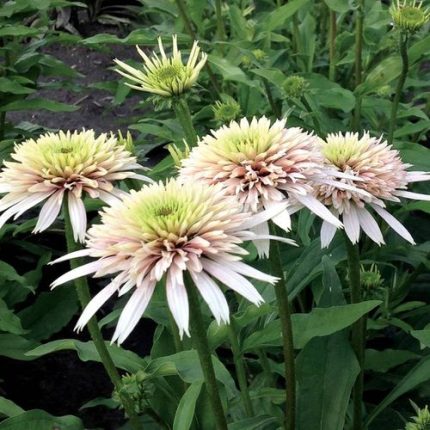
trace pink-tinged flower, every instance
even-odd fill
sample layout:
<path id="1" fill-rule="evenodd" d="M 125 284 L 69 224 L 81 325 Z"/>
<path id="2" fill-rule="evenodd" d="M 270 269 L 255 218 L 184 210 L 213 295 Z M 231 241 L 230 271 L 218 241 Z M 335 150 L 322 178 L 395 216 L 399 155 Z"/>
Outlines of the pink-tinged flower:
<path id="1" fill-rule="evenodd" d="M 101 224 L 92 226 L 88 231 L 87 248 L 56 260 L 61 261 L 87 255 L 98 259 L 62 275 L 51 285 L 55 287 L 76 278 L 92 274 L 96 277 L 114 275 L 110 283 L 95 296 L 84 311 L 76 326 L 80 330 L 104 303 L 117 291 L 120 296 L 134 289 L 132 294 L 121 314 L 112 341 L 123 342 L 137 324 L 148 304 L 158 281 L 165 279 L 167 303 L 179 329 L 180 335 L 189 334 L 189 306 L 184 280 L 184 271 L 188 272 L 218 323 L 229 321 L 229 310 L 227 302 L 216 281 L 222 283 L 258 306 L 264 299 L 246 277 L 257 279 L 273 284 L 277 279 L 261 272 L 242 262 L 242 256 L 248 254 L 241 246 L 243 241 L 253 239 L 267 239 L 264 235 L 260 237 L 247 230 L 277 213 L 273 209 L 253 216 L 243 212 L 235 197 L 225 196 L 220 186 L 209 186 L 197 183 L 182 185 L 176 180 L 171 180 L 165 184 L 161 183 L 145 186 L 138 192 L 133 191 L 119 203 L 104 209 L 101 213 Z M 293 242 L 281 238 L 287 243 Z"/>
<path id="2" fill-rule="evenodd" d="M 380 138 L 371 137 L 366 131 L 360 139 L 358 133 L 334 134 L 328 135 L 326 141 L 321 140 L 320 147 L 326 165 L 330 171 L 336 170 L 351 176 L 354 179 L 343 179 L 326 184 L 317 184 L 318 198 L 337 216 L 342 216 L 345 231 L 352 243 L 358 243 L 361 230 L 375 242 L 380 245 L 385 243 L 380 229 L 372 214 L 372 210 L 378 215 L 401 236 L 409 242 L 415 244 L 413 238 L 403 225 L 385 209 L 385 201 L 399 202 L 401 197 L 412 199 L 430 201 L 430 196 L 407 191 L 408 183 L 430 180 L 430 174 L 426 172 L 412 171 L 406 171 L 411 165 L 403 163 L 398 152 Z M 329 224 L 324 221 L 321 231 L 321 242 L 323 247 L 327 247 L 333 238 L 336 230 Z"/>
<path id="3" fill-rule="evenodd" d="M 70 133 L 71 132 L 48 133 L 41 136 L 36 140 L 31 139 L 15 146 L 15 150 L 11 155 L 13 161 L 4 161 L 5 166 L 0 173 L 0 193 L 7 193 L 0 201 L 0 211 L 5 211 L 0 217 L 0 228 L 12 217 L 16 218 L 34 206 L 44 201 L 34 232 L 40 232 L 47 229 L 56 219 L 61 209 L 63 198 L 67 198 L 75 240 L 84 242 L 86 227 L 86 213 L 82 198 L 85 193 L 92 198 L 98 198 L 109 204 L 119 199 L 125 193 L 112 185 L 115 181 L 130 178 L 145 180 L 150 179 L 131 171 L 135 169 L 144 169 L 136 161 L 135 157 L 120 144 L 115 137 L 102 134 L 96 138 L 92 130 Z"/>
<path id="4" fill-rule="evenodd" d="M 269 119 L 263 117 L 259 119 L 253 118 L 250 123 L 245 117 L 239 122 L 232 121 L 228 126 L 224 126 L 203 137 L 197 146 L 193 148 L 188 159 L 183 160 L 180 175 L 181 180 L 189 182 L 198 181 L 207 184 L 222 183 L 228 195 L 236 196 L 246 211 L 255 212 L 288 202 L 288 207 L 273 217 L 272 221 L 286 231 L 290 231 L 291 225 L 290 215 L 305 206 L 322 218 L 336 227 L 341 227 L 341 222 L 315 197 L 312 182 L 324 181 L 326 176 L 323 169 L 322 156 L 315 148 L 316 137 L 296 127 L 292 128 L 285 128 L 286 120 L 279 120 L 271 124 Z M 268 241 L 262 241 L 257 246 L 260 255 L 268 255 L 269 247 Z M 258 225 L 258 231 L 268 235 L 268 223 Z"/>

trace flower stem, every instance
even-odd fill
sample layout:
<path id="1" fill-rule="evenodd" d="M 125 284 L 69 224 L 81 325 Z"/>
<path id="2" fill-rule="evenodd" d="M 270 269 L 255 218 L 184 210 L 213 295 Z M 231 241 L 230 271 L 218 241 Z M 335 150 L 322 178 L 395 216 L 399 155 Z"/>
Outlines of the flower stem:
<path id="1" fill-rule="evenodd" d="M 407 33 L 402 32 L 400 35 L 400 40 L 399 45 L 402 62 L 402 68 L 400 76 L 397 84 L 396 91 L 393 101 L 392 106 L 389 128 L 388 139 L 388 143 L 393 144 L 394 130 L 396 124 L 397 114 L 398 107 L 402 93 L 403 88 L 408 74 L 409 62 L 407 49 L 408 45 L 408 37 Z"/>
<path id="2" fill-rule="evenodd" d="M 275 286 L 275 291 L 281 323 L 281 328 L 283 340 L 283 348 L 286 384 L 286 401 L 285 428 L 288 430 L 295 430 L 296 391 L 295 370 L 295 363 L 293 339 L 292 325 L 290 309 L 290 304 L 288 298 L 287 287 L 282 266 L 279 244 L 277 241 L 272 240 L 270 244 L 270 259 L 271 273 L 280 279 Z M 279 235 L 278 230 L 275 225 L 271 223 L 271 234 L 275 235 Z"/>
<path id="3" fill-rule="evenodd" d="M 358 5 L 356 13 L 355 42 L 355 89 L 361 84 L 362 80 L 362 59 L 363 37 L 364 6 L 364 0 L 358 0 Z M 355 107 L 353 115 L 352 128 L 357 131 L 360 125 L 361 113 L 361 104 L 362 102 L 360 94 L 356 94 L 356 100 Z"/>
<path id="4" fill-rule="evenodd" d="M 361 317 L 352 327 L 352 345 L 356 355 L 360 368 L 360 372 L 356 380 L 353 390 L 353 430 L 362 430 L 363 426 L 362 413 L 362 402 L 364 387 L 364 375 L 363 370 L 365 346 L 365 318 Z M 361 302 L 362 297 L 360 281 L 360 260 L 358 244 L 353 244 L 345 234 L 345 240 L 348 259 L 348 272 L 350 287 L 351 304 L 357 303 Z"/>
<path id="5" fill-rule="evenodd" d="M 196 146 L 197 142 L 197 134 L 194 128 L 191 115 L 187 101 L 184 97 L 179 97 L 173 100 L 173 108 L 175 112 L 177 118 L 184 132 L 186 140 L 190 147 Z"/>
<path id="6" fill-rule="evenodd" d="M 336 25 L 336 12 L 330 9 L 329 14 L 329 78 L 331 81 L 335 81 L 336 73 L 336 34 L 337 30 Z"/>
<path id="7" fill-rule="evenodd" d="M 190 322 L 192 339 L 198 354 L 205 382 L 205 384 L 215 421 L 217 430 L 227 430 L 227 425 L 226 418 L 219 393 L 210 351 L 206 331 L 195 285 L 189 275 L 185 272 L 185 282 L 190 308 Z"/>
<path id="8" fill-rule="evenodd" d="M 232 350 L 235 367 L 236 374 L 239 386 L 242 399 L 246 413 L 248 417 L 252 417 L 254 413 L 253 407 L 249 393 L 246 372 L 244 360 L 240 351 L 240 345 L 239 347 L 237 328 L 235 323 L 233 319 L 231 319 L 230 324 L 226 327 L 228 327 L 228 333 Z"/>
<path id="9" fill-rule="evenodd" d="M 220 0 L 216 0 L 215 3 L 216 14 L 217 26 L 217 36 L 220 41 L 224 41 L 225 39 L 225 31 L 224 22 L 222 16 L 222 1 Z"/>
<path id="10" fill-rule="evenodd" d="M 116 368 L 107 348 L 98 324 L 96 317 L 92 317 L 88 322 L 87 327 L 96 349 L 100 357 L 102 363 L 115 389 L 118 393 L 125 411 L 128 416 L 130 421 L 130 425 L 133 430 L 140 430 L 141 428 L 138 417 L 135 411 L 133 402 L 127 394 L 121 392 L 122 384 L 121 376 Z M 65 232 L 68 252 L 70 253 L 83 248 L 79 243 L 75 242 L 67 202 L 63 204 L 63 211 L 65 223 Z M 87 281 L 85 277 L 81 277 L 74 280 L 78 298 L 83 309 L 87 306 L 91 299 L 90 293 Z M 81 259 L 77 259 L 70 260 L 71 269 L 75 269 L 81 265 Z"/>

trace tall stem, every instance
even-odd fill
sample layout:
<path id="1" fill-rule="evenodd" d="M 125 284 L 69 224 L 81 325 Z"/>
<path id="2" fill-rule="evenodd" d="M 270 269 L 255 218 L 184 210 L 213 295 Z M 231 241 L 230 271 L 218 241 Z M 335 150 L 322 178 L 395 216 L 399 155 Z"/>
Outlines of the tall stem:
<path id="1" fill-rule="evenodd" d="M 227 430 L 227 425 L 226 418 L 219 393 L 207 337 L 203 317 L 201 312 L 200 305 L 196 288 L 190 276 L 186 272 L 185 277 L 185 284 L 189 301 L 190 313 L 190 322 L 192 339 L 198 354 L 205 382 L 205 385 L 215 420 L 217 430 Z"/>
<path id="2" fill-rule="evenodd" d="M 286 397 L 285 428 L 288 430 L 295 430 L 296 391 L 295 370 L 295 362 L 290 304 L 288 298 L 287 287 L 283 271 L 279 243 L 273 240 L 270 245 L 270 261 L 271 273 L 280 279 L 275 286 L 275 291 L 281 323 L 281 329 L 283 340 L 283 347 L 286 387 Z M 275 225 L 271 224 L 271 233 L 275 235 L 279 234 Z"/>
<path id="3" fill-rule="evenodd" d="M 175 112 L 177 118 L 180 123 L 185 135 L 186 140 L 190 147 L 196 146 L 197 142 L 197 134 L 194 128 L 191 115 L 188 104 L 184 97 L 177 97 L 173 102 L 173 108 Z"/>
<path id="4" fill-rule="evenodd" d="M 337 30 L 336 25 L 336 12 L 330 9 L 329 14 L 329 78 L 331 81 L 335 81 L 336 75 L 336 34 Z"/>
<path id="5" fill-rule="evenodd" d="M 119 395 L 124 409 L 128 416 L 130 421 L 130 425 L 133 430 L 140 430 L 141 428 L 138 417 L 135 411 L 133 402 L 127 394 L 121 392 L 122 384 L 121 376 L 116 368 L 107 348 L 98 324 L 96 317 L 92 317 L 88 322 L 87 327 L 96 349 L 100 357 L 102 363 L 112 383 Z M 65 232 L 68 252 L 70 253 L 78 250 L 82 248 L 80 244 L 75 242 L 67 202 L 63 204 L 63 211 L 65 223 Z M 91 299 L 89 288 L 85 276 L 74 280 L 78 298 L 83 309 L 87 306 Z M 70 265 L 73 270 L 82 264 L 80 258 L 70 260 Z"/>
<path id="6" fill-rule="evenodd" d="M 254 415 L 254 411 L 249 393 L 247 380 L 246 371 L 243 358 L 239 346 L 237 328 L 233 318 L 228 326 L 228 333 L 232 350 L 235 367 L 236 374 L 240 390 L 241 397 L 242 399 L 247 416 L 251 417 Z"/>
<path id="7" fill-rule="evenodd" d="M 217 26 L 217 34 L 218 40 L 223 41 L 225 40 L 225 31 L 224 22 L 222 16 L 222 0 L 216 0 L 215 3 L 216 14 Z M 221 48 L 221 51 L 223 51 L 223 48 Z"/>
<path id="8" fill-rule="evenodd" d="M 393 144 L 394 130 L 396 124 L 397 114 L 398 107 L 402 93 L 403 88 L 408 74 L 409 62 L 407 49 L 408 45 L 408 37 L 407 33 L 402 32 L 400 35 L 400 40 L 399 45 L 402 62 L 402 67 L 401 74 L 398 81 L 395 95 L 393 100 L 390 120 L 388 138 L 388 144 Z"/>
<path id="9" fill-rule="evenodd" d="M 358 5 L 356 13 L 355 43 L 355 89 L 361 84 L 362 80 L 362 58 L 363 36 L 364 7 L 364 0 L 358 0 Z M 360 125 L 361 113 L 361 104 L 362 102 L 360 94 L 356 94 L 356 100 L 355 109 L 354 109 L 352 126 L 354 130 L 358 130 Z"/>
<path id="10" fill-rule="evenodd" d="M 362 430 L 363 426 L 362 413 L 362 403 L 364 387 L 364 374 L 363 369 L 365 349 L 365 318 L 361 317 L 352 327 L 352 345 L 359 363 L 360 368 L 360 372 L 356 380 L 353 390 L 353 430 Z M 357 303 L 361 302 L 362 297 L 360 281 L 360 260 L 358 244 L 353 244 L 345 234 L 345 240 L 348 259 L 348 272 L 350 287 L 351 304 Z"/>

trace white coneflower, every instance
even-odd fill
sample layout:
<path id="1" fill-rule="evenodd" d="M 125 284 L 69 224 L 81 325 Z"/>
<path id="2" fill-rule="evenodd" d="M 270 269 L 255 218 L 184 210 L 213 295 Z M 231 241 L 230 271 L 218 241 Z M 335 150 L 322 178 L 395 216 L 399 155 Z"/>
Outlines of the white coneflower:
<path id="1" fill-rule="evenodd" d="M 317 184 L 318 197 L 335 214 L 342 217 L 345 231 L 352 243 L 357 243 L 359 239 L 361 230 L 375 242 L 379 245 L 385 243 L 381 231 L 371 213 L 371 209 L 402 237 L 413 244 L 413 239 L 405 227 L 386 210 L 384 201 L 400 202 L 399 197 L 430 201 L 430 196 L 407 191 L 408 183 L 430 180 L 430 174 L 426 172 L 406 171 L 411 165 L 403 163 L 397 150 L 392 149 L 382 138 L 373 138 L 366 131 L 360 139 L 359 133 L 330 134 L 325 141 L 321 141 L 320 146 L 327 168 L 351 175 L 354 179 L 344 179 L 340 181 L 352 184 L 357 190 L 343 188 L 345 184 L 333 182 L 329 185 Z M 328 246 L 333 238 L 336 230 L 328 223 L 324 221 L 321 231 L 321 240 L 323 248 Z"/>
<path id="2" fill-rule="evenodd" d="M 119 199 L 125 193 L 112 185 L 115 181 L 130 178 L 145 180 L 150 179 L 131 171 L 144 168 L 136 162 L 135 157 L 120 144 L 115 137 L 102 134 L 96 138 L 92 130 L 73 133 L 47 133 L 35 140 L 31 139 L 15 146 L 15 150 L 11 155 L 13 161 L 4 161 L 5 166 L 0 173 L 0 193 L 7 193 L 0 201 L 0 210 L 5 212 L 0 216 L 0 228 L 12 217 L 16 218 L 32 207 L 46 200 L 41 210 L 34 232 L 46 230 L 56 219 L 61 209 L 63 198 L 67 198 L 75 240 L 84 241 L 86 227 L 86 213 L 82 199 L 85 193 L 94 198 L 98 198 L 109 204 Z"/>
<path id="3" fill-rule="evenodd" d="M 173 37 L 173 51 L 170 57 L 166 55 L 161 39 L 162 38 L 158 38 L 158 42 L 161 59 L 154 51 L 150 58 L 137 46 L 137 51 L 144 61 L 142 69 L 135 68 L 117 59 L 114 60 L 119 67 L 116 71 L 135 84 L 126 83 L 128 86 L 137 90 L 149 92 L 165 97 L 170 97 L 179 95 L 190 89 L 196 81 L 200 72 L 207 60 L 207 54 L 202 53 L 199 60 L 200 49 L 197 41 L 194 41 L 187 63 L 183 64 L 181 52 L 177 46 L 177 38 L 175 34 Z"/>
<path id="4" fill-rule="evenodd" d="M 236 196 L 246 211 L 256 212 L 287 202 L 289 207 L 271 219 L 287 232 L 291 227 L 290 214 L 305 206 L 322 218 L 336 227 L 340 227 L 341 223 L 314 195 L 311 181 L 324 181 L 326 176 L 323 167 L 321 154 L 315 150 L 316 137 L 296 127 L 290 128 L 285 127 L 286 120 L 279 120 L 271 124 L 269 119 L 263 117 L 259 119 L 253 118 L 250 123 L 245 117 L 239 122 L 232 121 L 228 126 L 224 126 L 203 137 L 197 147 L 193 148 L 188 159 L 183 159 L 180 174 L 181 180 L 189 182 L 198 181 L 207 184 L 223 183 L 226 194 Z M 266 240 L 257 246 L 260 255 L 268 255 L 269 244 Z M 268 223 L 259 226 L 259 231 L 268 235 Z"/>
<path id="5" fill-rule="evenodd" d="M 229 309 L 225 298 L 215 280 L 219 281 L 258 306 L 264 300 L 246 276 L 274 284 L 276 278 L 265 274 L 241 262 L 242 256 L 248 253 L 241 246 L 242 241 L 259 237 L 247 230 L 273 215 L 273 210 L 253 216 L 242 212 L 241 207 L 235 198 L 225 196 L 220 186 L 209 186 L 197 183 L 182 185 L 177 180 L 171 180 L 165 184 L 161 183 L 145 186 L 138 192 L 133 191 L 118 204 L 104 209 L 101 215 L 101 224 L 93 226 L 88 232 L 87 249 L 75 252 L 56 261 L 61 261 L 87 255 L 98 259 L 62 275 L 53 283 L 54 287 L 79 277 L 94 273 L 96 277 L 116 274 L 112 281 L 94 297 L 79 319 L 77 326 L 80 330 L 101 306 L 116 292 L 122 295 L 133 289 L 134 291 L 122 312 L 112 341 L 123 342 L 139 321 L 149 302 L 159 280 L 165 279 L 167 302 L 181 334 L 189 334 L 189 308 L 184 279 L 184 271 L 189 273 L 203 298 L 219 323 L 229 321 Z"/>

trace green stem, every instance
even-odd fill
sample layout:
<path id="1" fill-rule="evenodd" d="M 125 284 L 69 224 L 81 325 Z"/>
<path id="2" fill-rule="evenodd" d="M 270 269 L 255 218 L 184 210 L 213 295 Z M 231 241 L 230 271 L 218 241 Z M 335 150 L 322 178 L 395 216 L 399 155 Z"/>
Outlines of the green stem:
<path id="1" fill-rule="evenodd" d="M 2 112 L 0 112 L 0 141 L 2 141 L 4 139 L 5 133 L 6 115 L 6 112 L 4 111 Z"/>
<path id="2" fill-rule="evenodd" d="M 357 17 L 356 19 L 355 38 L 355 89 L 361 84 L 362 80 L 362 59 L 363 37 L 364 8 L 364 0 L 359 0 L 357 9 L 356 13 Z M 356 102 L 354 111 L 353 116 L 352 126 L 354 130 L 358 130 L 360 125 L 361 113 L 361 102 L 362 102 L 360 94 L 356 94 Z"/>
<path id="3" fill-rule="evenodd" d="M 92 317 L 88 322 L 87 327 L 96 349 L 100 357 L 102 363 L 113 385 L 120 396 L 122 405 L 130 420 L 130 425 L 133 430 L 140 430 L 141 428 L 138 417 L 135 411 L 133 402 L 126 393 L 121 393 L 122 383 L 121 376 L 116 368 L 107 348 L 98 324 L 96 317 Z M 67 244 L 67 248 L 69 253 L 76 251 L 82 248 L 80 244 L 75 242 L 67 203 L 65 202 L 63 206 L 63 210 L 65 225 L 65 232 Z M 91 297 L 87 281 L 85 277 L 81 277 L 74 280 L 78 298 L 83 309 L 87 306 L 91 299 Z M 81 259 L 77 259 L 70 260 L 71 269 L 75 269 L 82 264 Z"/>
<path id="4" fill-rule="evenodd" d="M 306 97 L 305 93 L 301 99 L 301 100 L 306 109 L 312 118 L 313 124 L 314 124 L 314 128 L 317 134 L 317 135 L 322 136 L 322 133 L 321 126 L 318 119 L 316 114 L 313 111 Z"/>
<path id="5" fill-rule="evenodd" d="M 197 134 L 194 128 L 191 115 L 187 101 L 184 97 L 179 97 L 173 100 L 173 108 L 175 112 L 177 118 L 180 123 L 185 135 L 186 141 L 190 147 L 196 146 L 198 138 L 197 139 Z"/>
<path id="6" fill-rule="evenodd" d="M 272 386 L 274 383 L 274 379 L 269 360 L 268 359 L 264 350 L 260 349 L 256 350 L 257 357 L 258 355 L 260 365 L 265 376 L 267 380 L 269 386 Z"/>
<path id="7" fill-rule="evenodd" d="M 353 430 L 363 430 L 362 405 L 364 386 L 364 374 L 363 369 L 365 349 L 365 320 L 363 316 L 352 326 L 352 345 L 358 360 L 360 368 L 360 372 L 356 380 L 353 390 Z M 348 259 L 348 274 L 350 286 L 350 290 L 351 304 L 360 303 L 362 299 L 360 280 L 360 260 L 358 244 L 353 244 L 345 234 L 345 240 Z"/>
<path id="8" fill-rule="evenodd" d="M 337 30 L 336 25 L 336 12 L 330 9 L 329 14 L 329 78 L 331 81 L 335 81 L 336 75 L 336 34 Z"/>
<path id="9" fill-rule="evenodd" d="M 190 312 L 190 322 L 192 339 L 198 354 L 205 382 L 205 385 L 215 420 L 217 430 L 227 430 L 227 425 L 226 418 L 219 393 L 207 337 L 203 316 L 201 312 L 200 305 L 196 288 L 190 276 L 186 272 L 185 277 L 185 284 L 188 297 Z"/>
<path id="10" fill-rule="evenodd" d="M 402 68 L 400 76 L 397 84 L 396 91 L 393 101 L 392 106 L 389 128 L 388 139 L 388 143 L 393 144 L 394 130 L 396 124 L 397 114 L 399 104 L 402 93 L 403 88 L 408 74 L 409 62 L 407 49 L 408 43 L 408 37 L 407 33 L 400 33 L 400 40 L 399 45 L 400 49 L 400 53 L 402 61 Z"/>
<path id="11" fill-rule="evenodd" d="M 287 287 L 284 275 L 279 245 L 278 241 L 272 240 L 270 244 L 270 261 L 271 273 L 280 279 L 275 286 L 275 291 L 281 323 L 281 327 L 283 342 L 283 347 L 286 387 L 286 403 L 285 426 L 286 430 L 295 430 L 296 391 L 295 370 L 295 362 L 290 304 L 288 298 Z M 278 230 L 274 224 L 271 224 L 271 234 L 275 235 L 279 235 Z"/>
<path id="12" fill-rule="evenodd" d="M 247 379 L 246 371 L 243 358 L 240 349 L 238 338 L 237 328 L 233 318 L 228 326 L 228 333 L 232 350 L 235 367 L 236 374 L 240 390 L 240 392 L 247 416 L 251 418 L 254 414 L 254 411 L 249 393 Z"/>
<path id="13" fill-rule="evenodd" d="M 282 113 L 279 107 L 276 103 L 273 97 L 273 95 L 270 86 L 267 81 L 263 77 L 263 83 L 266 93 L 268 101 L 271 107 L 271 109 L 273 113 L 276 117 L 277 119 L 281 118 Z"/>
<path id="14" fill-rule="evenodd" d="M 216 14 L 217 26 L 217 34 L 218 40 L 223 41 L 226 39 L 225 35 L 225 31 L 224 22 L 222 16 L 222 1 L 220 0 L 216 0 L 215 3 Z M 220 49 L 223 50 L 223 48 Z"/>

